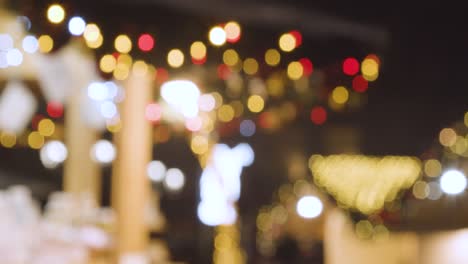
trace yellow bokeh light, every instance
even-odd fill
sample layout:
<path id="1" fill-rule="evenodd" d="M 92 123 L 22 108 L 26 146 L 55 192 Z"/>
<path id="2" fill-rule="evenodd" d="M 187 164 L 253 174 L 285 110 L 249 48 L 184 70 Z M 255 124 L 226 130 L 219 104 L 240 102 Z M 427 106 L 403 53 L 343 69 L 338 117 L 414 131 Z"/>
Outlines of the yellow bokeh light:
<path id="1" fill-rule="evenodd" d="M 239 57 L 238 53 L 235 50 L 231 49 L 227 49 L 223 54 L 223 61 L 226 65 L 231 66 L 232 66 L 236 65 L 239 61 Z"/>
<path id="2" fill-rule="evenodd" d="M 129 53 L 132 49 L 132 42 L 130 38 L 126 35 L 120 35 L 118 36 L 117 36 L 114 42 L 114 46 L 117 51 L 121 53 Z"/>
<path id="3" fill-rule="evenodd" d="M 0 143 L 3 147 L 10 148 L 14 147 L 17 141 L 17 138 L 15 134 L 5 133 L 7 132 L 2 132 L 0 135 Z"/>
<path id="4" fill-rule="evenodd" d="M 124 80 L 129 76 L 130 68 L 131 67 L 126 64 L 120 63 L 118 63 L 115 70 L 114 69 L 113 75 L 116 80 L 120 80 L 120 81 Z"/>
<path id="5" fill-rule="evenodd" d="M 192 151 L 196 154 L 201 155 L 207 152 L 209 147 L 209 142 L 207 138 L 203 136 L 197 135 L 198 136 L 194 136 L 191 141 L 191 147 Z"/>
<path id="6" fill-rule="evenodd" d="M 374 231 L 373 228 L 372 224 L 367 220 L 361 220 L 356 224 L 355 229 L 357 237 L 361 239 L 368 239 L 372 237 Z"/>
<path id="7" fill-rule="evenodd" d="M 301 78 L 303 75 L 304 71 L 303 67 L 301 63 L 296 61 L 292 61 L 294 62 L 289 63 L 287 70 L 287 74 L 289 78 L 293 80 L 297 80 Z"/>
<path id="8" fill-rule="evenodd" d="M 184 55 L 181 50 L 177 49 L 173 49 L 168 53 L 167 57 L 167 61 L 170 67 L 171 66 L 173 68 L 178 68 L 182 66 L 184 62 Z"/>
<path id="9" fill-rule="evenodd" d="M 44 142 L 44 138 L 39 132 L 35 131 L 32 131 L 28 136 L 28 144 L 31 148 L 35 149 L 39 149 L 43 146 Z"/>
<path id="10" fill-rule="evenodd" d="M 38 131 L 40 135 L 45 136 L 52 136 L 55 131 L 55 125 L 52 120 L 48 119 L 43 119 L 39 122 L 38 127 Z"/>
<path id="11" fill-rule="evenodd" d="M 139 61 L 135 61 L 135 64 L 134 62 L 132 72 L 137 76 L 145 76 L 148 72 L 148 66 L 144 61 L 138 60 Z"/>
<path id="12" fill-rule="evenodd" d="M 54 4 L 49 7 L 47 11 L 47 16 L 48 20 L 52 23 L 57 24 L 62 23 L 65 18 L 65 12 L 64 8 L 60 5 L 58 4 Z"/>
<path id="13" fill-rule="evenodd" d="M 425 174 L 429 177 L 437 177 L 441 175 L 442 169 L 441 163 L 438 160 L 434 159 L 430 159 L 424 162 L 424 170 Z"/>
<path id="14" fill-rule="evenodd" d="M 96 42 L 101 34 L 99 27 L 95 24 L 88 24 L 87 26 L 86 24 L 85 30 L 83 34 L 84 38 L 85 38 L 86 42 Z"/>
<path id="15" fill-rule="evenodd" d="M 268 78 L 266 82 L 267 90 L 269 95 L 275 97 L 281 97 L 284 93 L 284 83 L 281 75 L 279 74 L 273 74 Z"/>
<path id="16" fill-rule="evenodd" d="M 104 40 L 102 35 L 100 34 L 99 34 L 97 39 L 93 41 L 87 41 L 86 39 L 86 43 L 88 47 L 92 49 L 96 49 L 102 46 Z"/>
<path id="17" fill-rule="evenodd" d="M 262 111 L 264 108 L 264 104 L 265 104 L 264 100 L 261 96 L 257 95 L 253 95 L 248 98 L 248 100 L 247 105 L 250 111 L 254 113 L 258 113 Z"/>
<path id="18" fill-rule="evenodd" d="M 275 49 L 270 49 L 266 51 L 265 56 L 265 62 L 270 66 L 276 66 L 280 63 L 281 57 L 280 52 Z"/>
<path id="19" fill-rule="evenodd" d="M 347 102 L 349 98 L 349 94 L 348 90 L 344 87 L 343 86 L 339 86 L 335 88 L 332 93 L 332 98 L 335 103 L 339 104 L 343 104 Z"/>
<path id="20" fill-rule="evenodd" d="M 225 44 L 226 40 L 226 33 L 222 27 L 216 26 L 211 29 L 209 33 L 209 40 L 213 45 L 218 46 Z"/>
<path id="21" fill-rule="evenodd" d="M 109 73 L 113 72 L 115 70 L 117 63 L 117 61 L 113 55 L 107 54 L 108 55 L 104 55 L 100 60 L 99 66 L 102 72 Z"/>
<path id="22" fill-rule="evenodd" d="M 39 47 L 39 51 L 42 53 L 48 53 L 52 50 L 54 46 L 54 42 L 52 38 L 48 35 L 43 35 L 38 38 Z"/>
<path id="23" fill-rule="evenodd" d="M 259 67 L 258 63 L 255 59 L 251 58 L 247 58 L 246 60 L 245 58 L 243 65 L 243 69 L 246 74 L 252 75 L 256 73 L 257 73 Z"/>
<path id="24" fill-rule="evenodd" d="M 119 64 L 123 64 L 130 68 L 133 63 L 133 60 L 131 56 L 127 54 L 120 54 L 117 60 L 118 65 Z"/>
<path id="25" fill-rule="evenodd" d="M 223 122 L 229 122 L 234 118 L 235 114 L 235 112 L 232 106 L 228 105 L 222 105 L 218 110 L 218 119 Z"/>
<path id="26" fill-rule="evenodd" d="M 223 103 L 223 98 L 221 94 L 217 92 L 215 92 L 211 94 L 215 100 L 215 108 L 219 108 Z"/>
<path id="27" fill-rule="evenodd" d="M 376 79 L 377 79 L 379 72 L 379 64 L 375 60 L 370 58 L 365 58 L 361 64 L 361 71 L 364 78 L 369 81 L 373 81 Z"/>
<path id="28" fill-rule="evenodd" d="M 453 152 L 459 155 L 460 155 L 464 154 L 467 150 L 468 148 L 468 144 L 467 140 L 463 137 L 462 136 L 458 136 L 456 140 L 455 144 L 454 144 L 450 147 L 452 151 Z"/>
<path id="29" fill-rule="evenodd" d="M 455 131 L 451 128 L 446 128 L 442 129 L 439 135 L 439 140 L 441 145 L 448 147 L 449 147 L 455 144 L 457 139 L 457 135 Z"/>
<path id="30" fill-rule="evenodd" d="M 296 46 L 296 39 L 293 35 L 289 33 L 286 33 L 282 35 L 279 40 L 279 46 L 281 50 L 286 52 L 290 52 L 294 50 Z"/>
<path id="31" fill-rule="evenodd" d="M 231 102 L 230 104 L 234 110 L 235 114 L 235 117 L 239 117 L 243 114 L 244 110 L 244 104 L 243 106 L 242 102 L 236 100 L 236 101 Z"/>
<path id="32" fill-rule="evenodd" d="M 119 118 L 118 120 L 108 120 L 106 123 L 106 127 L 108 131 L 112 133 L 116 133 L 120 131 L 122 127 L 122 123 Z"/>
<path id="33" fill-rule="evenodd" d="M 226 38 L 229 40 L 238 40 L 241 34 L 241 29 L 240 25 L 236 22 L 235 21 L 231 21 L 225 24 L 227 25 L 224 26 L 224 30 L 226 34 Z"/>
<path id="34" fill-rule="evenodd" d="M 207 49 L 204 43 L 200 41 L 197 41 L 193 43 L 190 48 L 190 53 L 192 57 L 193 58 L 197 60 L 201 60 L 205 58 L 206 57 Z"/>
<path id="35" fill-rule="evenodd" d="M 429 190 L 429 186 L 426 182 L 422 181 L 417 181 L 413 186 L 413 195 L 418 199 L 424 199 L 428 197 L 430 189 Z"/>

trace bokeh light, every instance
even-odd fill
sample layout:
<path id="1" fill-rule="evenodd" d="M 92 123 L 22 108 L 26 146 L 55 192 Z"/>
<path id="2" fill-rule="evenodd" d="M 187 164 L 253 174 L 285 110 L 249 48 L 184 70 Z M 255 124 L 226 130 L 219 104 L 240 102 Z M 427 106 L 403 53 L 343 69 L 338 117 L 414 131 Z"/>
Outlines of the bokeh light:
<path id="1" fill-rule="evenodd" d="M 239 56 L 237 52 L 235 50 L 231 49 L 227 49 L 223 54 L 223 61 L 226 65 L 231 66 L 235 66 L 239 61 Z"/>
<path id="2" fill-rule="evenodd" d="M 216 101 L 213 95 L 211 94 L 205 94 L 201 95 L 198 102 L 200 110 L 205 112 L 209 112 L 213 110 L 214 109 L 216 105 Z"/>
<path id="3" fill-rule="evenodd" d="M 166 167 L 162 161 L 156 160 L 152 160 L 154 161 L 149 162 L 146 169 L 148 177 L 154 182 L 162 182 L 165 176 L 167 170 Z"/>
<path id="4" fill-rule="evenodd" d="M 296 48 L 300 46 L 301 44 L 302 46 L 302 34 L 297 30 L 292 30 L 294 31 L 290 31 L 289 34 L 290 34 L 294 37 L 295 41 L 295 46 Z"/>
<path id="5" fill-rule="evenodd" d="M 249 75 L 253 75 L 257 73 L 259 67 L 258 63 L 255 59 L 251 58 L 248 58 L 244 60 L 243 67 L 244 72 Z"/>
<path id="6" fill-rule="evenodd" d="M 79 17 L 77 16 L 70 19 L 68 25 L 68 29 L 70 33 L 71 34 L 75 36 L 81 36 L 85 31 L 86 27 L 86 23 L 82 17 Z"/>
<path id="7" fill-rule="evenodd" d="M 362 75 L 358 75 L 353 78 L 352 85 L 353 89 L 357 92 L 362 93 L 366 91 L 367 91 L 368 87 L 368 82 Z"/>
<path id="8" fill-rule="evenodd" d="M 38 51 L 39 49 L 39 43 L 36 37 L 29 35 L 24 38 L 22 42 L 22 47 L 25 52 L 32 54 Z"/>
<path id="9" fill-rule="evenodd" d="M 50 22 L 54 24 L 58 24 L 62 22 L 64 20 L 65 16 L 65 11 L 62 6 L 58 4 L 54 4 L 49 7 L 47 11 L 47 17 Z"/>
<path id="10" fill-rule="evenodd" d="M 304 69 L 301 63 L 296 61 L 290 62 L 287 68 L 287 74 L 289 78 L 293 80 L 297 80 L 301 78 L 302 77 L 304 73 Z"/>
<path id="11" fill-rule="evenodd" d="M 173 49 L 171 50 L 170 50 L 167 56 L 167 59 L 168 65 L 172 67 L 173 68 L 178 68 L 182 66 L 184 62 L 184 55 L 182 51 L 178 49 Z"/>
<path id="12" fill-rule="evenodd" d="M 315 124 L 317 125 L 321 125 L 325 123 L 327 119 L 327 114 L 326 110 L 322 107 L 321 106 L 317 106 L 317 107 L 312 108 L 310 116 L 311 121 Z"/>
<path id="13" fill-rule="evenodd" d="M 57 166 L 65 161 L 68 155 L 68 151 L 66 147 L 61 141 L 53 140 L 44 144 L 40 151 L 40 157 L 41 161 L 44 166 L 45 167 L 51 169 L 57 167 Z"/>
<path id="14" fill-rule="evenodd" d="M 303 75 L 308 76 L 310 76 L 313 72 L 313 64 L 311 60 L 307 58 L 301 58 L 299 61 L 303 68 Z"/>
<path id="15" fill-rule="evenodd" d="M 13 49 L 8 50 L 6 56 L 8 65 L 11 66 L 18 66 L 22 64 L 23 60 L 23 55 L 20 50 L 19 50 L 15 48 Z"/>
<path id="16" fill-rule="evenodd" d="M 276 66 L 280 63 L 281 59 L 281 56 L 278 50 L 274 49 L 268 49 L 265 54 L 265 62 L 270 66 Z"/>
<path id="17" fill-rule="evenodd" d="M 197 41 L 191 44 L 190 51 L 191 57 L 196 60 L 203 60 L 207 55 L 207 49 L 203 42 L 199 41 Z"/>
<path id="18" fill-rule="evenodd" d="M 213 45 L 218 46 L 224 45 L 227 39 L 226 33 L 222 27 L 218 26 L 214 27 L 209 31 L 209 40 Z"/>
<path id="19" fill-rule="evenodd" d="M 349 93 L 347 89 L 343 86 L 337 86 L 332 92 L 332 98 L 335 103 L 340 104 L 344 104 L 348 101 L 349 97 Z"/>
<path id="20" fill-rule="evenodd" d="M 16 135 L 12 133 L 2 132 L 0 134 L 0 143 L 3 147 L 7 148 L 11 148 L 15 146 L 17 141 L 17 139 Z"/>
<path id="21" fill-rule="evenodd" d="M 117 60 L 116 59 L 113 55 L 107 54 L 101 58 L 99 63 L 99 67 L 102 72 L 109 73 L 113 72 L 115 69 L 117 64 Z"/>
<path id="22" fill-rule="evenodd" d="M 465 176 L 461 171 L 455 170 L 449 170 L 445 172 L 444 172 L 440 179 L 440 186 L 441 188 L 444 193 L 454 195 L 462 193 L 465 189 L 467 184 L 467 180 Z"/>
<path id="23" fill-rule="evenodd" d="M 147 120 L 151 122 L 156 123 L 160 121 L 162 116 L 162 109 L 160 105 L 156 103 L 151 103 L 147 105 L 145 109 L 145 116 Z"/>
<path id="24" fill-rule="evenodd" d="M 47 53 L 51 52 L 54 46 L 54 42 L 52 38 L 48 35 L 43 35 L 38 38 L 39 47 L 39 51 L 42 53 Z"/>
<path id="25" fill-rule="evenodd" d="M 104 41 L 103 37 L 100 33 L 95 41 L 87 41 L 89 40 L 85 39 L 86 40 L 86 44 L 89 48 L 94 49 L 96 49 L 102 46 L 103 45 L 103 41 Z"/>
<path id="26" fill-rule="evenodd" d="M 90 154 L 91 154 L 91 158 L 95 161 L 102 164 L 109 164 L 113 162 L 116 156 L 116 149 L 115 147 L 110 141 L 106 140 L 99 140 L 92 146 Z"/>
<path id="27" fill-rule="evenodd" d="M 58 118 L 62 117 L 63 113 L 63 104 L 59 102 L 53 101 L 51 101 L 47 103 L 47 109 L 46 109 L 49 116 L 53 118 Z"/>
<path id="28" fill-rule="evenodd" d="M 185 176 L 181 170 L 176 168 L 171 168 L 167 170 L 166 175 L 164 179 L 164 185 L 168 190 L 173 191 L 177 191 L 181 190 L 184 186 L 185 182 Z"/>
<path id="29" fill-rule="evenodd" d="M 54 134 L 55 130 L 55 125 L 52 120 L 45 118 L 38 123 L 38 132 L 43 136 L 51 136 Z"/>
<path id="30" fill-rule="evenodd" d="M 457 135 L 454 129 L 450 128 L 443 128 L 439 134 L 439 140 L 440 144 L 446 147 L 449 147 L 455 144 L 457 139 Z"/>
<path id="31" fill-rule="evenodd" d="M 83 34 L 84 38 L 85 38 L 86 42 L 94 42 L 98 41 L 98 40 L 101 35 L 101 33 L 99 27 L 95 24 L 91 23 L 91 24 L 86 25 L 85 30 Z"/>
<path id="32" fill-rule="evenodd" d="M 285 52 L 289 52 L 293 51 L 296 47 L 296 39 L 293 35 L 289 33 L 282 34 L 279 40 L 279 46 L 281 50 Z"/>
<path id="33" fill-rule="evenodd" d="M 422 181 L 417 181 L 413 186 L 412 192 L 413 192 L 414 197 L 416 197 L 418 199 L 426 199 L 429 195 L 430 191 L 430 187 L 429 186 L 426 182 Z"/>
<path id="34" fill-rule="evenodd" d="M 208 151 L 209 147 L 209 142 L 206 136 L 197 135 L 193 137 L 191 141 L 191 150 L 196 154 L 200 155 L 204 154 Z"/>
<path id="35" fill-rule="evenodd" d="M 43 146 L 44 142 L 44 138 L 39 132 L 35 131 L 32 131 L 28 136 L 28 144 L 31 148 L 35 149 L 39 149 Z"/>
<path id="36" fill-rule="evenodd" d="M 264 108 L 265 103 L 263 98 L 261 96 L 257 95 L 253 95 L 248 98 L 248 100 L 247 105 L 249 110 L 254 113 L 258 113 L 262 111 Z"/>
<path id="37" fill-rule="evenodd" d="M 236 22 L 235 21 L 231 21 L 227 23 L 226 23 L 224 27 L 224 30 L 226 34 L 226 38 L 227 42 L 231 43 L 235 43 L 238 42 L 241 36 L 241 29 L 240 25 Z"/>
<path id="38" fill-rule="evenodd" d="M 235 114 L 233 107 L 229 105 L 222 105 L 218 110 L 218 119 L 222 122 L 229 122 L 234 118 Z"/>
<path id="39" fill-rule="evenodd" d="M 296 210 L 297 212 L 301 217 L 309 219 L 318 217 L 322 212 L 323 208 L 323 205 L 321 201 L 317 197 L 313 196 L 305 196 L 301 198 L 300 198 L 298 202 L 297 201 Z"/>
<path id="40" fill-rule="evenodd" d="M 255 123 L 251 120 L 243 120 L 240 124 L 240 133 L 245 137 L 250 137 L 254 135 L 256 131 L 256 127 Z"/>
<path id="41" fill-rule="evenodd" d="M 154 38 L 149 34 L 142 34 L 138 39 L 138 46 L 140 50 L 144 52 L 148 52 L 152 50 L 154 48 L 155 42 Z"/>
<path id="42" fill-rule="evenodd" d="M 360 66 L 358 60 L 352 57 L 348 57 L 350 58 L 346 58 L 343 62 L 342 68 L 344 73 L 347 75 L 352 76 L 356 75 L 359 71 Z"/>
<path id="43" fill-rule="evenodd" d="M 434 159 L 428 159 L 430 160 L 426 160 L 424 164 L 424 170 L 425 174 L 429 177 L 439 177 L 441 174 L 442 170 L 442 166 L 440 162 L 438 160 Z"/>
<path id="44" fill-rule="evenodd" d="M 364 78 L 368 81 L 375 81 L 377 78 L 379 74 L 379 65 L 377 61 L 371 58 L 366 58 L 362 61 L 361 66 L 361 71 Z"/>
<path id="45" fill-rule="evenodd" d="M 115 49 L 119 52 L 122 53 L 129 53 L 132 49 L 132 42 L 130 38 L 126 35 L 120 35 L 118 36 L 117 36 L 114 42 Z"/>

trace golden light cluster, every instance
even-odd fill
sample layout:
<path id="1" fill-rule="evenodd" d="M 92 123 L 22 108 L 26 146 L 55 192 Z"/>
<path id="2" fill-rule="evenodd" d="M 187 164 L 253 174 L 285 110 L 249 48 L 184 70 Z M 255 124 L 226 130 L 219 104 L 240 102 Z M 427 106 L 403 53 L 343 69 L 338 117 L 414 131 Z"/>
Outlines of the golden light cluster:
<path id="1" fill-rule="evenodd" d="M 316 185 L 323 188 L 336 199 L 339 205 L 349 209 L 354 209 L 366 214 L 374 213 L 382 209 L 386 202 L 390 202 L 396 199 L 399 192 L 410 187 L 419 178 L 421 171 L 421 163 L 417 158 L 400 156 L 373 157 L 361 155 L 335 155 L 327 156 L 313 155 L 309 161 L 309 167 L 312 172 Z"/>

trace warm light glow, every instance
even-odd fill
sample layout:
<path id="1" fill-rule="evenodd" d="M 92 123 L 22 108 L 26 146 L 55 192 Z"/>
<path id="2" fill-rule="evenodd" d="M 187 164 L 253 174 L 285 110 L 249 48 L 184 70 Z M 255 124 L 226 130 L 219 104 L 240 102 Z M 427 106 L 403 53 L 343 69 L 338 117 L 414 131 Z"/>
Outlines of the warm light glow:
<path id="1" fill-rule="evenodd" d="M 339 104 L 343 104 L 347 102 L 349 98 L 349 94 L 348 90 L 344 87 L 343 86 L 339 86 L 335 88 L 332 93 L 332 98 L 335 103 Z"/>
<path id="2" fill-rule="evenodd" d="M 46 35 L 41 35 L 38 40 L 39 46 L 39 51 L 42 53 L 48 53 L 52 50 L 54 46 L 54 42 L 52 38 L 50 36 Z"/>
<path id="3" fill-rule="evenodd" d="M 182 66 L 184 62 L 184 55 L 181 50 L 177 49 L 173 49 L 168 53 L 167 57 L 167 61 L 170 67 L 171 66 L 173 68 L 178 68 Z"/>
<path id="4" fill-rule="evenodd" d="M 254 59 L 252 58 L 248 58 L 244 60 L 243 69 L 246 74 L 252 75 L 257 73 L 259 65 L 258 66 L 258 62 Z"/>
<path id="5" fill-rule="evenodd" d="M 39 49 L 39 43 L 36 37 L 29 35 L 31 36 L 27 36 L 23 39 L 22 44 L 23 50 L 28 53 L 32 54 L 38 51 Z"/>
<path id="6" fill-rule="evenodd" d="M 301 78 L 303 76 L 304 72 L 304 70 L 302 64 L 299 62 L 295 61 L 290 63 L 289 64 L 287 70 L 287 74 L 289 78 L 293 80 L 297 80 Z"/>
<path id="7" fill-rule="evenodd" d="M 208 150 L 209 146 L 209 142 L 207 138 L 204 136 L 196 135 L 198 136 L 194 136 L 191 141 L 191 148 L 194 153 L 200 155 L 205 154 Z"/>
<path id="8" fill-rule="evenodd" d="M 100 61 L 99 66 L 101 70 L 102 71 L 106 73 L 110 73 L 114 71 L 116 67 L 117 63 L 117 61 L 113 55 L 107 54 L 102 57 Z"/>
<path id="9" fill-rule="evenodd" d="M 262 97 L 258 95 L 253 95 L 248 98 L 248 100 L 247 105 L 250 111 L 254 113 L 258 113 L 262 111 L 264 108 L 264 101 Z"/>
<path id="10" fill-rule="evenodd" d="M 465 189 L 467 185 L 467 181 L 466 177 L 461 171 L 455 170 L 450 170 L 445 172 L 444 173 L 440 179 L 440 187 L 444 193 L 454 195 L 462 193 Z"/>
<path id="11" fill-rule="evenodd" d="M 425 174 L 429 177 L 438 177 L 441 175 L 442 169 L 441 163 L 437 160 L 435 159 L 431 159 L 424 162 L 424 170 Z"/>
<path id="12" fill-rule="evenodd" d="M 293 51 L 296 47 L 296 39 L 293 35 L 289 33 L 286 33 L 282 35 L 279 40 L 279 46 L 282 51 L 289 52 Z"/>
<path id="13" fill-rule="evenodd" d="M 0 135 L 0 143 L 3 147 L 7 148 L 11 148 L 14 147 L 17 141 L 17 139 L 16 135 L 11 133 L 1 132 Z"/>
<path id="14" fill-rule="evenodd" d="M 44 138 L 39 132 L 35 131 L 32 131 L 28 136 L 28 143 L 31 148 L 35 149 L 39 149 L 43 146 L 44 142 Z"/>
<path id="15" fill-rule="evenodd" d="M 209 39 L 212 44 L 216 46 L 219 46 L 224 45 L 227 39 L 226 33 L 222 27 L 216 26 L 211 29 L 209 33 Z"/>
<path id="16" fill-rule="evenodd" d="M 197 60 L 201 60 L 205 58 L 206 57 L 207 49 L 203 42 L 199 41 L 197 41 L 193 43 L 190 48 L 190 53 L 192 57 L 193 58 Z"/>
<path id="17" fill-rule="evenodd" d="M 115 147 L 110 141 L 106 140 L 99 140 L 92 146 L 91 153 L 91 158 L 95 161 L 102 164 L 108 164 L 112 162 L 115 159 L 116 155 L 116 151 Z"/>
<path id="18" fill-rule="evenodd" d="M 224 26 L 224 30 L 226 34 L 226 38 L 227 42 L 231 43 L 235 43 L 236 42 L 240 39 L 241 35 L 241 28 L 239 24 L 236 22 L 232 21 L 225 24 L 227 25 Z"/>
<path id="19" fill-rule="evenodd" d="M 322 212 L 323 208 L 323 205 L 321 201 L 317 197 L 313 196 L 305 196 L 301 198 L 300 198 L 298 202 L 297 201 L 296 210 L 297 212 L 301 217 L 309 219 L 318 217 Z"/>
<path id="20" fill-rule="evenodd" d="M 54 4 L 49 7 L 47 11 L 47 17 L 50 22 L 55 24 L 59 24 L 60 23 L 64 20 L 65 16 L 65 11 L 62 6 L 58 4 Z"/>
<path id="21" fill-rule="evenodd" d="M 102 46 L 103 42 L 103 37 L 100 33 L 98 37 L 95 41 L 90 41 L 86 40 L 86 43 L 88 47 L 92 49 L 96 49 Z"/>
<path id="22" fill-rule="evenodd" d="M 51 136 L 54 134 L 55 130 L 55 125 L 52 121 L 52 120 L 45 118 L 46 119 L 42 119 L 38 124 L 38 132 L 43 136 Z"/>
<path id="23" fill-rule="evenodd" d="M 71 34 L 75 36 L 81 36 L 85 31 L 86 27 L 86 23 L 83 18 L 79 17 L 74 17 L 72 18 L 71 18 L 68 24 L 68 29 L 70 33 Z"/>
<path id="24" fill-rule="evenodd" d="M 89 24 L 85 26 L 84 37 L 87 43 L 88 42 L 97 42 L 101 34 L 99 27 L 95 24 Z"/>
<path id="25" fill-rule="evenodd" d="M 276 66 L 280 63 L 281 57 L 280 52 L 275 49 L 270 49 L 266 51 L 265 56 L 265 62 L 270 66 Z"/>
<path id="26" fill-rule="evenodd" d="M 182 189 L 185 183 L 185 177 L 183 173 L 180 169 L 174 168 L 172 168 L 167 170 L 166 175 L 164 179 L 164 185 L 168 190 L 173 191 L 178 191 Z"/>
<path id="27" fill-rule="evenodd" d="M 369 81 L 374 81 L 377 77 L 379 73 L 379 64 L 375 60 L 370 58 L 365 58 L 367 59 L 364 59 L 361 65 L 361 71 L 364 78 Z"/>
<path id="28" fill-rule="evenodd" d="M 229 122 L 234 118 L 235 114 L 233 107 L 229 105 L 222 105 L 218 110 L 218 119 L 222 122 Z"/>
<path id="29" fill-rule="evenodd" d="M 166 167 L 163 162 L 156 160 L 152 160 L 147 166 L 147 174 L 150 179 L 155 182 L 161 182 L 163 181 L 167 170 L 166 171 Z"/>
<path id="30" fill-rule="evenodd" d="M 232 49 L 227 49 L 223 54 L 223 61 L 226 65 L 231 66 L 235 66 L 239 61 L 239 57 L 238 53 L 234 50 Z"/>
<path id="31" fill-rule="evenodd" d="M 457 137 L 456 131 L 451 128 L 445 128 L 443 129 L 442 129 L 439 135 L 439 140 L 441 145 L 448 147 L 452 146 L 456 143 Z"/>
<path id="32" fill-rule="evenodd" d="M 426 182 L 422 181 L 417 181 L 413 186 L 413 195 L 418 199 L 426 199 L 428 196 L 430 191 L 430 187 L 429 186 Z"/>
<path id="33" fill-rule="evenodd" d="M 126 35 L 120 35 L 118 36 L 117 36 L 114 42 L 115 49 L 119 52 L 122 53 L 129 53 L 132 49 L 132 42 L 130 38 Z"/>

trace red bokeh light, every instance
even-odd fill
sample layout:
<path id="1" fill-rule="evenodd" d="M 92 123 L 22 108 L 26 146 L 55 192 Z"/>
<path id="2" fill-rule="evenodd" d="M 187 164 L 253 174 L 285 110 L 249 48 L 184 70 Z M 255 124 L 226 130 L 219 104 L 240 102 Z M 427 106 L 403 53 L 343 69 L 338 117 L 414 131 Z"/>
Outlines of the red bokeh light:
<path id="1" fill-rule="evenodd" d="M 350 57 L 351 58 L 346 58 L 343 63 L 343 72 L 347 75 L 352 76 L 358 73 L 359 72 L 359 68 L 360 66 L 358 60 L 354 58 Z"/>
<path id="2" fill-rule="evenodd" d="M 139 49 L 145 52 L 147 52 L 151 51 L 154 47 L 155 42 L 154 39 L 151 35 L 147 34 L 143 34 L 139 37 L 138 41 L 138 45 Z"/>
<path id="3" fill-rule="evenodd" d="M 46 117 L 42 116 L 44 115 L 38 114 L 36 115 L 32 118 L 31 125 L 33 130 L 37 130 L 39 122 Z"/>
<path id="4" fill-rule="evenodd" d="M 302 35 L 298 30 L 294 30 L 289 32 L 295 39 L 296 41 L 296 48 L 300 46 L 302 43 Z"/>
<path id="5" fill-rule="evenodd" d="M 167 70 L 163 68 L 157 68 L 156 71 L 156 83 L 161 84 L 168 80 L 169 78 L 169 74 Z"/>
<path id="6" fill-rule="evenodd" d="M 205 63 L 207 59 L 206 55 L 205 57 L 204 57 L 201 59 L 197 59 L 192 57 L 192 63 L 196 65 L 201 65 Z"/>
<path id="7" fill-rule="evenodd" d="M 231 69 L 226 65 L 224 64 L 220 64 L 217 69 L 218 77 L 223 80 L 227 80 L 232 73 Z"/>
<path id="8" fill-rule="evenodd" d="M 62 117 L 63 113 L 63 104 L 59 102 L 56 102 L 52 101 L 47 103 L 47 112 L 49 116 L 54 118 L 58 118 Z"/>
<path id="9" fill-rule="evenodd" d="M 317 125 L 321 125 L 326 122 L 327 118 L 327 114 L 326 110 L 322 107 L 320 106 L 318 106 L 311 109 L 310 118 L 313 123 Z"/>
<path id="10" fill-rule="evenodd" d="M 368 81 L 364 79 L 365 78 L 361 75 L 357 75 L 353 80 L 352 82 L 352 86 L 355 91 L 361 93 L 365 92 L 368 88 Z"/>
<path id="11" fill-rule="evenodd" d="M 302 66 L 304 71 L 304 75 L 309 76 L 312 74 L 313 70 L 313 65 L 310 59 L 306 58 L 303 58 L 298 61 L 300 62 Z"/>

